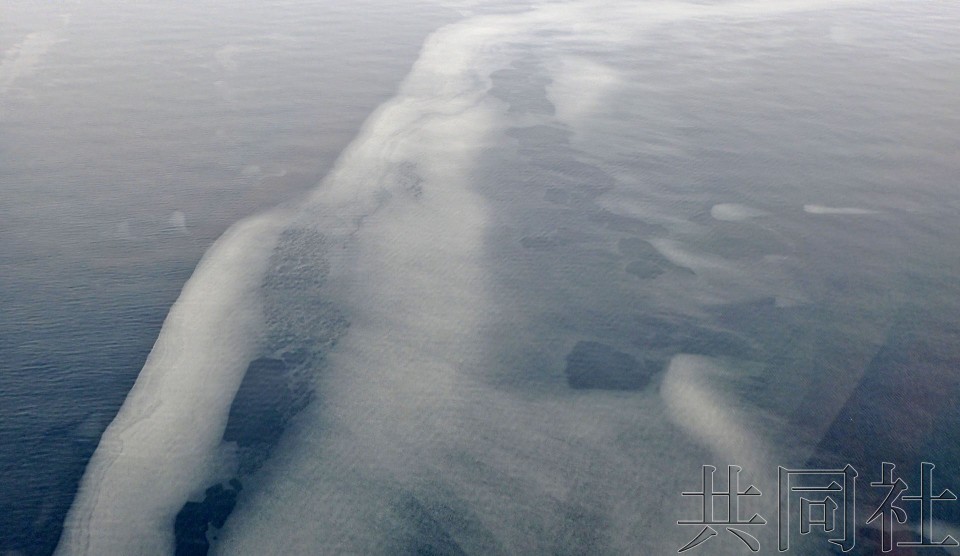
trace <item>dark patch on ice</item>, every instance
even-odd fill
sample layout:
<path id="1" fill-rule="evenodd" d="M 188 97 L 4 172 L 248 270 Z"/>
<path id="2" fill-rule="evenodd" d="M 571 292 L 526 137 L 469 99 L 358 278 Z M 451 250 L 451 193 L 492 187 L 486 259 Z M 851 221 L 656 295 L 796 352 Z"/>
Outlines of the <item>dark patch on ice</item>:
<path id="1" fill-rule="evenodd" d="M 240 447 L 269 446 L 279 440 L 285 422 L 283 410 L 291 405 L 295 397 L 287 385 L 286 374 L 287 366 L 284 361 L 278 359 L 260 358 L 250 363 L 232 404 L 223 439 L 227 441 L 235 441 Z"/>
<path id="2" fill-rule="evenodd" d="M 270 270 L 265 278 L 262 291 L 267 329 L 262 355 L 250 362 L 232 403 L 223 437 L 224 442 L 236 442 L 239 465 L 237 476 L 244 479 L 256 472 L 268 457 L 289 423 L 313 399 L 316 373 L 323 367 L 326 355 L 347 329 L 348 323 L 339 310 L 327 300 L 323 289 L 329 270 L 327 238 L 321 233 L 308 227 L 291 227 L 283 232 L 271 259 Z M 226 486 L 219 484 L 208 488 L 203 502 L 188 501 L 175 519 L 176 554 L 181 555 L 204 555 L 209 549 L 208 529 L 211 525 L 216 529 L 223 527 L 236 502 L 240 487 L 239 479 L 235 478 Z M 414 196 L 419 195 L 419 183 L 414 167 L 404 169 L 400 186 Z"/>
<path id="3" fill-rule="evenodd" d="M 641 390 L 647 386 L 652 375 L 661 369 L 659 364 L 646 361 L 641 362 L 631 355 L 617 350 L 605 344 L 592 341 L 581 341 L 576 344 L 571 352 L 567 355 L 565 372 L 568 383 L 573 389 Z"/>
<path id="4" fill-rule="evenodd" d="M 638 260 L 630 262 L 626 267 L 625 271 L 630 274 L 642 279 L 647 279 L 654 278 L 664 273 L 665 271 L 664 267 L 649 260 Z"/>
<path id="5" fill-rule="evenodd" d="M 263 284 L 264 309 L 267 331 L 262 356 L 251 363 L 232 405 L 224 439 L 237 442 L 239 447 L 240 475 L 245 476 L 257 470 L 278 440 L 288 422 L 313 399 L 316 375 L 324 364 L 326 355 L 348 328 L 348 322 L 334 304 L 329 301 L 324 289 L 329 271 L 329 240 L 316 229 L 306 226 L 288 228 L 282 233 L 271 260 L 270 270 Z M 415 167 L 404 169 L 406 187 L 415 189 L 418 185 Z"/>
<path id="6" fill-rule="evenodd" d="M 297 370 L 302 373 L 303 366 L 313 360 L 307 354 L 294 351 L 284 355 L 284 359 L 258 358 L 250 363 L 232 404 L 223 437 L 225 442 L 236 442 L 240 476 L 250 475 L 258 469 L 269 456 L 273 448 L 280 439 L 288 423 L 310 400 L 313 394 L 307 383 L 297 377 Z"/>
<path id="7" fill-rule="evenodd" d="M 623 238 L 618 241 L 618 251 L 627 258 L 636 259 L 661 259 L 666 260 L 652 244 L 645 240 L 633 236 L 628 238 Z"/>
<path id="8" fill-rule="evenodd" d="M 210 544 L 207 534 L 211 526 L 216 529 L 223 528 L 227 518 L 236 506 L 237 498 L 242 486 L 239 480 L 231 479 L 226 487 L 221 483 L 206 489 L 203 501 L 199 502 L 190 501 L 186 503 L 176 516 L 174 527 L 175 535 L 175 556 L 204 556 L 209 552 Z"/>
<path id="9" fill-rule="evenodd" d="M 336 306 L 327 300 L 323 289 L 329 270 L 327 238 L 321 233 L 308 227 L 291 227 L 283 232 L 271 259 L 270 271 L 265 278 L 262 291 L 267 332 L 260 357 L 250 362 L 232 403 L 223 437 L 224 442 L 236 442 L 238 462 L 237 477 L 245 479 L 256 472 L 270 455 L 289 423 L 314 398 L 316 375 L 325 363 L 326 355 L 348 328 L 348 323 Z M 187 502 L 176 518 L 177 555 L 206 554 L 209 548 L 208 525 L 221 529 L 235 504 L 240 487 L 239 479 L 233 479 L 228 488 L 218 484 L 208 489 L 203 502 Z M 401 185 L 416 197 L 418 182 L 412 168 Z"/>
<path id="10" fill-rule="evenodd" d="M 555 114 L 555 106 L 548 100 L 546 87 L 553 81 L 542 72 L 539 61 L 533 57 L 526 57 L 512 63 L 510 67 L 493 72 L 490 76 L 491 82 L 490 95 L 509 104 L 508 112 L 550 115 Z"/>

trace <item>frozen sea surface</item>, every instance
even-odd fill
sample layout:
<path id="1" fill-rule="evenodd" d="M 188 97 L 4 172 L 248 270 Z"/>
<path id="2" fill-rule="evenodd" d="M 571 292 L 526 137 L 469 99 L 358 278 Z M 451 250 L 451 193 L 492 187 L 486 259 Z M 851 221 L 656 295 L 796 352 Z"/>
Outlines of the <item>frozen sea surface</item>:
<path id="1" fill-rule="evenodd" d="M 215 26 L 203 16 L 223 11 L 214 3 L 173 12 L 178 30 L 204 46 L 182 50 L 135 33 L 118 35 L 184 86 L 151 88 L 152 74 L 102 65 L 103 79 L 134 74 L 110 97 L 129 114 L 105 112 L 99 124 L 79 124 L 90 112 L 61 95 L 64 144 L 26 159 L 6 152 L 44 144 L 13 142 L 3 153 L 14 203 L 4 203 L 3 265 L 16 270 L 0 294 L 23 314 L 73 329 L 46 333 L 16 316 L 2 320 L 14 356 L 3 379 L 3 465 L 17 476 L 42 476 L 24 486 L 3 477 L 0 547 L 33 554 L 56 550 L 63 554 L 574 553 L 673 554 L 698 532 L 676 524 L 698 510 L 679 493 L 698 488 L 702 465 L 741 465 L 744 481 L 766 492 L 749 511 L 765 515 L 769 526 L 752 530 L 764 552 L 776 549 L 776 466 L 856 467 L 861 475 L 860 516 L 880 500 L 867 487 L 888 460 L 912 480 L 921 460 L 937 463 L 937 483 L 960 489 L 956 396 L 960 388 L 960 246 L 958 172 L 959 12 L 946 4 L 846 2 L 577 2 L 417 5 L 385 13 L 380 5 L 241 6 Z M 4 62 L 4 137 L 37 133 L 42 95 L 95 92 L 71 43 L 95 36 L 80 24 L 104 7 L 78 3 L 73 11 L 29 19 Z M 43 269 L 81 305 L 58 313 L 40 303 Z M 76 358 L 32 368 L 26 356 L 42 340 Z M 28 241 L 57 246 L 79 269 L 119 260 L 100 274 L 79 274 Z M 111 367 L 98 368 L 80 334 L 108 337 Z M 739 554 L 747 548 L 731 534 L 710 540 L 710 554 Z M 794 539 L 803 554 L 831 554 L 825 535 Z M 960 510 L 946 507 L 935 516 L 941 536 L 960 527 Z M 35 468 L 19 456 L 30 442 L 57 456 Z M 167 21 L 144 7 L 111 13 L 130 22 Z M 69 168 L 84 178 L 72 204 L 60 198 Z M 137 144 L 169 148 L 138 160 L 116 154 Z M 122 186 L 100 160 L 121 166 L 140 186 Z M 857 549 L 869 554 L 877 534 L 861 526 Z M 149 314 L 117 327 L 107 310 Z M 100 226 L 101 243 L 69 231 Z M 141 110 L 152 134 L 128 127 Z M 106 125 L 83 149 L 73 141 Z M 158 119 L 150 103 L 182 118 Z M 17 488 L 37 500 L 18 507 Z M 44 88 L 24 85 L 58 72 Z M 120 272 L 139 273 L 136 288 Z"/>

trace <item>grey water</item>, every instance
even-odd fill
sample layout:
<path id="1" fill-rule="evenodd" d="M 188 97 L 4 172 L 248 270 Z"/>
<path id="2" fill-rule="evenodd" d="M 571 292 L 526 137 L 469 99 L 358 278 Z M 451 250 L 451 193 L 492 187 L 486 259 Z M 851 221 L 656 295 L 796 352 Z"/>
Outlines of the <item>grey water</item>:
<path id="1" fill-rule="evenodd" d="M 947 4 L 888 3 L 596 2 L 527 5 L 336 2 L 133 4 L 78 1 L 53 5 L 11 2 L 0 27 L 0 553 L 29 554 L 175 551 L 179 553 L 673 553 L 697 533 L 677 526 L 693 509 L 679 494 L 696 488 L 702 465 L 738 464 L 765 491 L 763 553 L 775 550 L 775 466 L 837 468 L 850 463 L 860 472 L 860 513 L 882 502 L 867 486 L 892 461 L 913 486 L 921 461 L 936 463 L 937 484 L 960 489 L 960 315 L 960 156 L 960 11 Z M 228 348 L 247 349 L 238 370 L 212 364 L 169 382 L 187 364 L 167 364 L 170 352 L 200 359 Z M 216 418 L 214 447 L 182 448 L 196 429 L 175 416 Z M 247 279 L 257 287 L 221 302 L 228 317 L 208 328 L 189 328 L 220 307 L 218 292 Z M 960 529 L 960 510 L 946 503 L 935 516 L 939 537 Z M 877 533 L 865 525 L 856 530 L 858 554 L 876 551 Z M 734 554 L 747 548 L 722 535 L 699 550 Z M 221 395 L 193 398 L 207 382 L 232 375 Z M 823 536 L 801 545 L 805 554 L 832 553 Z M 167 453 L 190 466 L 167 469 Z"/>

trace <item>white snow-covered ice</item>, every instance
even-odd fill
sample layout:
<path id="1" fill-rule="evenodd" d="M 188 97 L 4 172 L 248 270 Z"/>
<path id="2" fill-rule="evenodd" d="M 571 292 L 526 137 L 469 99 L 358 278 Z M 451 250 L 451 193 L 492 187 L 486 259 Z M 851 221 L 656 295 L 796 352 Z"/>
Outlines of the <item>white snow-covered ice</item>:
<path id="1" fill-rule="evenodd" d="M 266 332 L 261 287 L 281 231 L 298 226 L 323 234 L 329 270 L 322 291 L 351 324 L 316 379 L 318 397 L 295 420 L 219 535 L 213 551 L 223 554 L 391 553 L 425 542 L 450 542 L 467 552 L 538 553 L 588 547 L 611 553 L 667 553 L 684 543 L 674 515 L 663 511 L 696 476 L 676 476 L 678 465 L 694 471 L 711 456 L 770 471 L 808 446 L 784 456 L 773 438 L 749 426 L 757 419 L 776 429 L 777 417 L 751 406 L 750 398 L 730 395 L 743 384 L 735 377 L 756 363 L 685 354 L 673 356 L 663 373 L 639 392 L 597 390 L 571 391 L 557 372 L 554 385 L 530 392 L 491 379 L 505 364 L 484 341 L 500 323 L 521 318 L 495 300 L 487 242 L 495 216 L 488 200 L 473 187 L 484 151 L 504 145 L 511 115 L 490 92 L 492 74 L 516 61 L 511 45 L 521 45 L 547 60 L 542 67 L 559 73 L 548 91 L 561 122 L 575 130 L 622 85 L 624 77 L 613 68 L 584 58 L 583 51 L 633 49 L 644 31 L 693 19 L 760 18 L 836 4 L 798 1 L 786 3 L 745 2 L 711 5 L 677 2 L 657 4 L 578 2 L 539 5 L 523 13 L 473 16 L 433 33 L 395 97 L 377 109 L 322 183 L 301 205 L 238 222 L 207 254 L 172 309 L 140 377 L 91 460 L 59 546 L 60 554 L 171 553 L 174 517 L 184 502 L 232 472 L 231 447 L 221 442 L 231 402 Z M 693 271 L 663 287 L 665 299 L 689 291 L 685 307 L 697 308 L 761 296 L 803 300 L 776 253 L 766 253 L 749 267 L 663 236 L 649 243 L 670 263 Z M 709 211 L 715 220 L 745 222 L 769 213 L 743 204 L 720 203 Z M 872 214 L 872 210 L 805 206 L 813 214 Z M 216 53 L 223 68 L 234 70 L 239 49 L 228 47 Z M 571 348 L 577 339 L 559 326 L 548 340 Z M 596 80 L 596 88 L 577 96 L 577 79 Z M 178 211 L 169 223 L 186 231 L 186 218 Z M 637 214 L 670 209 L 638 205 Z M 517 186 L 505 175 L 502 188 Z"/>

